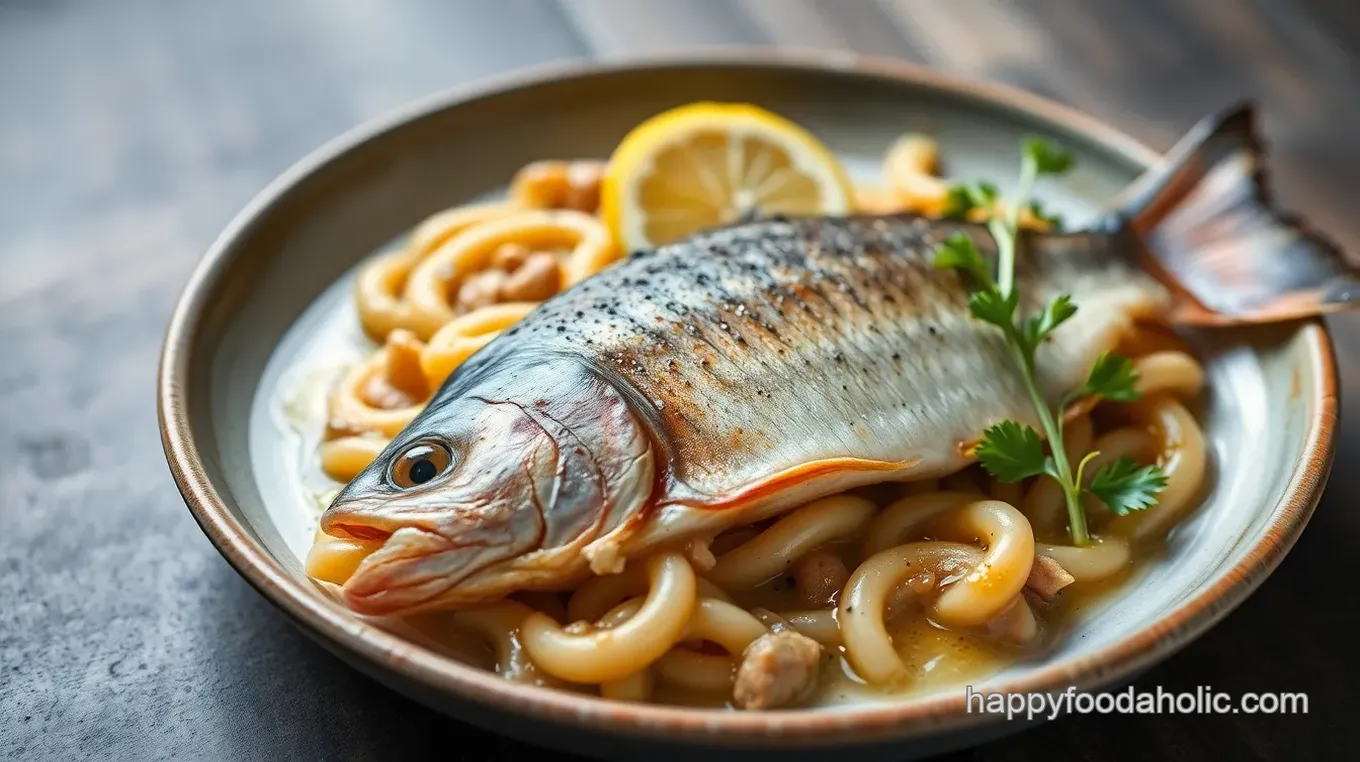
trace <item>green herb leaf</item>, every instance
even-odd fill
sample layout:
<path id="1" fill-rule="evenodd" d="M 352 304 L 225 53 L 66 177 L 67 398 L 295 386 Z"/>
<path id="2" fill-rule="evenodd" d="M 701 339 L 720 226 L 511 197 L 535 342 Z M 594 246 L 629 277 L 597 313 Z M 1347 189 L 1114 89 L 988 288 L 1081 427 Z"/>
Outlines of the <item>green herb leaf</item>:
<path id="1" fill-rule="evenodd" d="M 1068 295 L 1061 295 L 1054 298 L 1041 313 L 1031 316 L 1025 321 L 1022 334 L 1025 344 L 1023 348 L 1031 358 L 1042 340 L 1057 327 L 1069 319 L 1076 313 L 1077 309 Z"/>
<path id="2" fill-rule="evenodd" d="M 1072 153 L 1052 143 L 1041 137 L 1029 136 L 1023 140 L 1023 149 L 1025 158 L 1034 163 L 1036 175 L 1060 175 L 1070 170 L 1074 162 L 1074 157 Z"/>
<path id="3" fill-rule="evenodd" d="M 944 215 L 946 218 L 960 220 L 965 219 L 969 213 L 977 206 L 968 187 L 961 184 L 950 186 L 947 192 Z"/>
<path id="4" fill-rule="evenodd" d="M 936 249 L 934 263 L 936 267 L 949 268 L 960 270 L 972 277 L 979 285 L 988 286 L 993 282 L 989 264 L 984 260 L 972 238 L 965 233 L 959 232 L 951 235 Z"/>
<path id="5" fill-rule="evenodd" d="M 950 187 L 947 192 L 945 208 L 945 216 L 951 219 L 965 219 L 970 212 L 976 209 L 989 209 L 994 206 L 999 196 L 999 192 L 994 183 L 982 181 L 975 184 L 956 184 Z"/>
<path id="6" fill-rule="evenodd" d="M 1020 298 L 1014 274 L 1020 217 L 1024 211 L 1060 230 L 1063 222 L 1030 196 L 1039 177 L 1067 172 L 1073 165 L 1073 154 L 1038 137 L 1027 137 L 1022 144 L 1023 158 L 1011 206 L 997 215 L 997 188 L 989 183 L 953 186 L 949 190 L 949 215 L 966 219 L 975 208 L 988 211 L 987 229 L 996 241 L 995 265 L 982 257 L 972 239 L 952 239 L 936 253 L 936 264 L 964 271 L 982 285 L 974 287 L 969 303 L 970 313 L 977 319 L 999 327 L 1035 407 L 1048 446 L 1034 427 L 1007 420 L 988 429 L 974 452 L 979 461 L 996 478 L 1010 482 L 1046 473 L 1061 485 L 1067 509 L 1069 533 L 1075 546 L 1086 545 L 1090 537 L 1080 498 L 1086 468 L 1098 455 L 1097 451 L 1084 455 L 1074 473 L 1063 445 L 1062 414 L 1075 399 L 1094 396 L 1117 400 L 1137 399 L 1136 374 L 1131 360 L 1114 355 L 1101 355 L 1082 387 L 1063 393 L 1057 416 L 1045 404 L 1036 373 L 1035 355 L 1042 341 L 1077 312 L 1069 295 L 1056 297 L 1039 312 L 1021 320 L 1017 314 Z M 1119 514 L 1149 507 L 1167 482 L 1160 470 L 1121 459 L 1093 476 L 1090 491 Z"/>
<path id="7" fill-rule="evenodd" d="M 1138 400 L 1141 395 L 1136 389 L 1137 375 L 1133 362 L 1126 357 L 1108 352 L 1101 355 L 1092 368 L 1085 383 L 1077 392 L 1078 397 L 1092 396 L 1123 402 Z"/>
<path id="8" fill-rule="evenodd" d="M 1018 304 L 1018 292 L 1014 291 L 1008 296 L 1004 297 L 994 288 L 989 288 L 973 293 L 969 302 L 969 309 L 973 316 L 983 321 L 1000 327 L 1009 334 L 1014 329 L 1014 317 Z"/>
<path id="9" fill-rule="evenodd" d="M 1097 497 L 1114 513 L 1121 516 L 1133 511 L 1143 510 L 1157 503 L 1157 495 L 1167 486 L 1167 478 L 1156 465 L 1141 466 L 1127 457 L 1121 457 L 1113 463 L 1099 469 L 1091 481 L 1089 492 Z"/>
<path id="10" fill-rule="evenodd" d="M 1029 210 L 1032 216 L 1037 219 L 1047 223 L 1054 232 L 1061 232 L 1065 229 L 1064 219 L 1060 214 L 1047 212 L 1041 202 L 1036 200 L 1029 203 Z"/>
<path id="11" fill-rule="evenodd" d="M 1028 425 L 1023 426 L 1012 420 L 1007 420 L 993 426 L 986 431 L 983 439 L 975 451 L 978 460 L 988 472 L 1005 482 L 1014 482 L 1046 472 L 1048 458 L 1042 441 L 1037 431 Z"/>

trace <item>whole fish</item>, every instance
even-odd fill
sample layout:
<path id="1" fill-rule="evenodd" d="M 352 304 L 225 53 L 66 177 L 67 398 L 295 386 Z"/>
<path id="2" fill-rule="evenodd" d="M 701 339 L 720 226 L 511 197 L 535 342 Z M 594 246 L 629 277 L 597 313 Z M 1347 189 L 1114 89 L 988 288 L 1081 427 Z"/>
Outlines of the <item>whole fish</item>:
<path id="1" fill-rule="evenodd" d="M 458 368 L 423 411 L 325 511 L 321 528 L 330 535 L 384 541 L 343 586 L 344 601 L 357 613 L 390 614 L 478 603 L 524 589 L 562 589 L 591 573 L 618 572 L 631 557 L 776 515 L 812 499 L 870 483 L 938 477 L 964 467 L 984 429 L 1006 418 L 1035 424 L 1034 408 L 998 330 L 969 316 L 967 287 L 957 273 L 933 266 L 934 248 L 951 233 L 966 232 L 993 259 L 995 244 L 983 225 L 900 216 L 755 221 L 704 233 L 687 241 L 638 253 L 545 303 Z M 1016 276 L 1025 311 L 1035 310 L 1059 294 L 1070 294 L 1081 310 L 1039 350 L 1039 381 L 1051 404 L 1082 381 L 1093 362 L 1139 319 L 1199 325 L 1277 321 L 1352 307 L 1360 300 L 1360 282 L 1334 246 L 1272 208 L 1261 184 L 1260 149 L 1249 104 L 1204 121 L 1091 228 L 1074 234 L 1022 234 Z"/>

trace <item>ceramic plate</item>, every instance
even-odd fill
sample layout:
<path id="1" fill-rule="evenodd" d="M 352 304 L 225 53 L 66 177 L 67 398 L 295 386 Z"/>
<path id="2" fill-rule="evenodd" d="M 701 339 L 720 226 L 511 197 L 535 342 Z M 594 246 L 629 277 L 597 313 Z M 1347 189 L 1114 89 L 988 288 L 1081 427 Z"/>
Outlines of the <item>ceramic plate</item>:
<path id="1" fill-rule="evenodd" d="M 1151 150 L 1093 120 L 1030 95 L 954 79 L 901 64 L 846 55 L 785 55 L 746 52 L 686 59 L 532 72 L 433 97 L 340 138 L 298 164 L 256 198 L 217 240 L 188 284 L 170 326 L 160 373 L 160 411 L 165 449 L 187 504 L 211 541 L 243 576 L 314 638 L 365 673 L 452 716 L 536 741 L 606 756 L 628 757 L 642 747 L 685 755 L 696 746 L 816 754 L 846 748 L 904 757 L 938 752 L 1018 729 L 1017 723 L 966 711 L 963 688 L 885 702 L 855 700 L 819 709 L 750 713 L 615 703 L 508 682 L 450 658 L 386 625 L 360 620 L 309 582 L 300 565 L 318 516 L 318 485 L 300 484 L 291 465 L 310 451 L 306 427 L 288 423 L 306 415 L 278 392 L 307 386 L 297 368 L 356 358 L 360 339 L 348 296 L 355 265 L 437 210 L 497 193 L 518 167 L 539 158 L 605 157 L 629 128 L 657 112 L 693 100 L 750 101 L 806 125 L 842 157 L 852 174 L 874 174 L 885 147 L 904 130 L 935 134 L 950 175 L 1005 180 L 1017 165 L 1019 137 L 1031 131 L 1051 135 L 1076 150 L 1078 170 L 1044 194 L 1073 223 L 1089 217 L 1157 157 Z M 1337 407 L 1332 351 L 1321 323 L 1307 322 L 1268 329 L 1192 336 L 1206 364 L 1210 387 L 1203 418 L 1216 465 L 1213 493 L 1117 600 L 1082 612 L 1067 635 L 1051 648 L 973 686 L 976 690 L 1033 691 L 1094 688 L 1120 682 L 1173 653 L 1240 603 L 1278 563 L 1307 521 L 1329 469 Z"/>

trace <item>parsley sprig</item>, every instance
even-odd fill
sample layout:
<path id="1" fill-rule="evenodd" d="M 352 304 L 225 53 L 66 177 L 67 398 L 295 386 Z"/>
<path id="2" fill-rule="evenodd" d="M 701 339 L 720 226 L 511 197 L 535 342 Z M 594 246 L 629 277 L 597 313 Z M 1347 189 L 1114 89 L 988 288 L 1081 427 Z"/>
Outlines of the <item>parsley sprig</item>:
<path id="1" fill-rule="evenodd" d="M 1065 174 L 1073 165 L 1073 155 L 1037 137 L 1025 138 L 1015 200 L 999 213 L 991 213 L 986 224 L 997 246 L 996 276 L 970 236 L 961 232 L 951 235 L 936 249 L 935 266 L 959 270 L 970 285 L 970 314 L 1002 330 L 1011 357 L 1022 376 L 1044 433 L 1008 419 L 989 428 L 974 453 L 985 469 L 1001 481 L 1012 482 L 1046 474 L 1062 485 L 1069 517 L 1069 529 L 1074 545 L 1086 545 L 1090 538 L 1081 501 L 1083 493 L 1093 495 L 1118 515 L 1151 507 L 1166 484 L 1166 477 L 1157 466 L 1142 466 L 1125 457 L 1099 468 L 1087 485 L 1086 468 L 1100 453 L 1090 451 L 1073 468 L 1063 447 L 1064 411 L 1073 403 L 1090 398 L 1127 402 L 1138 399 L 1136 370 L 1128 358 L 1108 353 L 1099 356 L 1082 386 L 1063 395 L 1056 413 L 1046 403 L 1036 380 L 1036 356 L 1043 341 L 1078 311 L 1070 296 L 1061 294 L 1033 315 L 1021 316 L 1014 278 L 1021 210 L 1029 209 L 1032 216 L 1060 228 L 1061 220 L 1045 213 L 1041 204 L 1029 198 L 1039 177 Z M 993 184 L 982 182 L 952 187 L 949 194 L 950 217 L 963 218 L 976 209 L 992 212 L 999 209 L 999 192 Z"/>

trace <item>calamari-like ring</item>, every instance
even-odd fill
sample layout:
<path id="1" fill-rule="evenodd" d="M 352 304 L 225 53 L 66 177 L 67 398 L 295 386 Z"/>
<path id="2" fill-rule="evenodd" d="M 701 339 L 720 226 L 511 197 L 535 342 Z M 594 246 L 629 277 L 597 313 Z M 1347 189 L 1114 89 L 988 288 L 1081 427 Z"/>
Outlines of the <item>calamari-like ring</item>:
<path id="1" fill-rule="evenodd" d="M 370 434 L 345 436 L 323 442 L 320 446 L 321 468 L 326 475 L 338 482 L 346 483 L 352 480 L 368 466 L 388 445 L 390 438 L 377 435 Z"/>
<path id="2" fill-rule="evenodd" d="M 539 669 L 561 679 L 581 683 L 602 683 L 624 679 L 651 664 L 681 639 L 689 625 L 696 606 L 695 575 L 687 560 L 679 553 L 669 552 L 648 559 L 647 570 L 651 585 L 645 600 L 635 614 L 622 623 L 607 629 L 597 628 L 582 632 L 568 630 L 545 614 L 535 613 L 528 616 L 521 626 L 521 638 L 533 662 Z"/>
<path id="3" fill-rule="evenodd" d="M 420 362 L 424 376 L 431 389 L 437 389 L 457 367 L 508 328 L 521 320 L 539 304 L 531 302 L 507 302 L 482 307 L 452 320 L 437 331 L 421 354 Z"/>
<path id="4" fill-rule="evenodd" d="M 689 648 L 677 647 L 666 652 L 655 664 L 656 673 L 664 681 L 696 690 L 713 692 L 730 690 L 737 662 L 751 642 L 768 632 L 768 628 L 749 612 L 731 603 L 714 599 L 704 598 L 699 601 L 682 641 L 708 641 L 721 646 L 728 655 L 702 653 Z"/>
<path id="5" fill-rule="evenodd" d="M 986 500 L 971 503 L 947 513 L 932 523 L 934 535 L 946 539 L 980 539 L 985 548 L 982 562 L 974 566 L 965 577 L 947 586 L 934 603 L 933 612 L 936 619 L 947 626 L 964 628 L 981 626 L 1006 611 L 1015 599 L 1019 597 L 1027 582 L 1035 554 L 1034 538 L 1027 519 L 1011 505 L 999 501 Z"/>
<path id="6" fill-rule="evenodd" d="M 850 536 L 870 519 L 876 509 L 872 502 L 860 497 L 842 494 L 819 499 L 795 510 L 752 539 L 718 557 L 716 565 L 704 576 L 724 589 L 752 588 L 784 571 L 806 553 L 825 543 Z"/>
<path id="7" fill-rule="evenodd" d="M 840 599 L 836 616 L 848 661 L 857 674 L 869 683 L 880 685 L 905 681 L 911 674 L 894 647 L 884 622 L 889 602 L 897 596 L 899 587 L 907 578 L 928 571 L 938 580 L 964 574 L 981 564 L 983 552 L 974 546 L 960 543 L 931 541 L 910 543 L 887 549 L 868 558 L 855 570 Z M 1018 605 L 1028 605 L 1021 598 Z"/>
<path id="8" fill-rule="evenodd" d="M 1170 397 L 1155 397 L 1138 404 L 1136 409 L 1140 418 L 1153 428 L 1160 440 L 1159 463 L 1167 479 L 1167 485 L 1161 493 L 1156 505 L 1144 511 L 1133 512 L 1113 519 L 1109 527 L 1110 531 L 1140 541 L 1165 534 L 1195 504 L 1194 499 L 1203 483 L 1207 456 L 1204 435 L 1197 421 L 1181 403 Z"/>
<path id="9" fill-rule="evenodd" d="M 362 267 L 356 280 L 355 295 L 359 318 L 365 332 L 376 341 L 382 342 L 393 330 L 401 328 L 414 329 L 417 322 L 409 303 L 401 296 L 414 267 L 455 235 L 477 224 L 513 213 L 517 208 L 509 204 L 476 204 L 450 209 L 428 218 L 413 232 L 409 244 L 401 250 L 379 256 Z"/>
<path id="10" fill-rule="evenodd" d="M 395 436 L 423 409 L 429 391 L 420 364 L 420 357 L 425 345 L 405 331 L 393 331 L 384 348 L 346 374 L 329 399 L 329 426 L 332 431 L 353 434 L 375 432 L 387 438 Z M 375 387 L 391 389 L 393 397 L 399 404 L 384 407 L 371 401 L 371 391 Z"/>
<path id="11" fill-rule="evenodd" d="M 455 236 L 415 266 L 407 280 L 404 295 L 414 321 L 413 330 L 424 338 L 432 337 L 440 328 L 455 318 L 455 311 L 450 299 L 454 286 L 470 273 L 483 269 L 495 251 L 504 244 L 521 244 L 533 250 L 570 247 L 571 253 L 560 263 L 562 288 L 567 288 L 601 270 L 617 258 L 617 251 L 610 233 L 598 218 L 581 212 L 566 210 L 534 210 L 521 212 L 477 225 Z"/>

